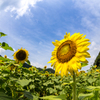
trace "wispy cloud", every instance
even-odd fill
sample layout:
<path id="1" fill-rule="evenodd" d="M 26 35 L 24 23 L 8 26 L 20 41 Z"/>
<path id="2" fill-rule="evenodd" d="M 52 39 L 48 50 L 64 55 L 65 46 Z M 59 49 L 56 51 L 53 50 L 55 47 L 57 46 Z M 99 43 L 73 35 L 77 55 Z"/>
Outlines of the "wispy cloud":
<path id="1" fill-rule="evenodd" d="M 85 0 L 76 0 L 78 1 L 74 0 L 73 0 L 75 3 L 75 7 L 77 7 L 81 9 L 80 11 L 84 12 L 84 11 L 89 15 L 93 14 L 91 15 L 95 16 L 99 17 L 100 15 L 100 1 L 98 0 L 87 0 L 89 1 Z M 85 14 L 85 16 L 86 16 L 86 15 Z"/>
<path id="2" fill-rule="evenodd" d="M 0 0 L 0 7 L 1 5 L 0 10 L 4 10 L 6 12 L 10 11 L 11 15 L 12 18 L 14 14 L 17 14 L 16 19 L 24 15 L 24 14 L 28 14 L 26 13 L 30 12 L 30 6 L 35 7 L 35 4 L 40 1 L 43 1 L 41 0 L 9 0 L 11 1 L 6 0 L 2 0 L 1 2 Z"/>

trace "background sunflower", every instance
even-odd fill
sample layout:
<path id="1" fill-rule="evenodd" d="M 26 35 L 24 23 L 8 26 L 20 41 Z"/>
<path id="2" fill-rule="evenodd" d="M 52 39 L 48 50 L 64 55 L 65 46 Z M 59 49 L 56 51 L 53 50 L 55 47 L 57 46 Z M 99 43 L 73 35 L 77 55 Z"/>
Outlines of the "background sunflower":
<path id="1" fill-rule="evenodd" d="M 13 56 L 14 56 L 15 61 L 19 63 L 20 61 L 23 65 L 24 62 L 28 60 L 29 53 L 28 52 L 26 49 L 24 49 L 20 48 L 22 49 L 17 49 L 19 50 L 15 52 Z"/>

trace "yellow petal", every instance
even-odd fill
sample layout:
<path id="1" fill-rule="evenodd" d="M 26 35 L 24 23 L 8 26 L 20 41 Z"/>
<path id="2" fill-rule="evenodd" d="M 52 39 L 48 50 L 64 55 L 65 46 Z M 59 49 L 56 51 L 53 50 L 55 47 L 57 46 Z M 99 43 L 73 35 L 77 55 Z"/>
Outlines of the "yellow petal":
<path id="1" fill-rule="evenodd" d="M 80 56 L 82 57 L 79 57 L 79 60 L 82 62 L 86 61 L 86 58 L 84 56 Z"/>
<path id="2" fill-rule="evenodd" d="M 85 35 L 81 38 L 83 39 L 87 36 Z"/>
<path id="3" fill-rule="evenodd" d="M 59 63 L 56 67 L 55 72 L 58 72 L 58 74 L 61 69 L 61 63 Z"/>
<path id="4" fill-rule="evenodd" d="M 52 53 L 52 56 L 56 55 L 56 52 L 54 50 Z"/>
<path id="5" fill-rule="evenodd" d="M 68 67 L 67 63 L 64 63 L 63 66 L 64 71 L 63 69 L 64 76 L 65 75 L 69 74 L 68 73 L 68 69 L 67 71 Z"/>
<path id="6" fill-rule="evenodd" d="M 60 42 L 61 41 L 55 40 L 55 42 L 52 41 L 52 44 L 55 46 L 59 46 Z"/>
<path id="7" fill-rule="evenodd" d="M 56 56 L 52 56 L 50 60 L 52 60 L 56 58 Z"/>
<path id="8" fill-rule="evenodd" d="M 72 70 L 75 72 L 77 72 L 77 64 L 75 62 L 72 67 Z"/>
<path id="9" fill-rule="evenodd" d="M 89 50 L 89 48 L 85 46 L 82 48 L 83 47 L 78 47 L 77 50 L 77 52 L 84 52 L 88 50 Z"/>
<path id="10" fill-rule="evenodd" d="M 54 66 L 56 62 L 53 62 L 51 65 L 52 68 Z"/>
<path id="11" fill-rule="evenodd" d="M 80 46 L 84 46 L 92 44 L 89 42 L 80 42 L 82 43 L 76 45 L 79 47 Z"/>
<path id="12" fill-rule="evenodd" d="M 85 56 L 86 58 L 90 58 L 91 57 L 89 53 L 88 52 L 84 52 L 80 53 L 77 52 L 75 56 L 77 57 L 77 58 L 81 56 Z"/>
<path id="13" fill-rule="evenodd" d="M 81 61 L 84 63 L 88 63 L 87 59 L 86 61 Z"/>
<path id="14" fill-rule="evenodd" d="M 80 39 L 82 40 L 77 40 L 76 43 L 78 44 L 90 41 L 89 39 Z"/>
<path id="15" fill-rule="evenodd" d="M 56 46 L 54 49 L 54 51 L 57 51 L 58 47 Z"/>
<path id="16" fill-rule="evenodd" d="M 53 60 L 52 60 L 46 63 L 51 63 L 56 62 L 56 59 L 55 59 Z"/>
<path id="17" fill-rule="evenodd" d="M 74 33 L 70 38 L 71 40 L 75 40 L 74 39 L 77 35 L 77 33 Z"/>
<path id="18" fill-rule="evenodd" d="M 67 34 L 67 31 L 65 36 L 64 34 L 64 39 L 69 39 L 70 37 L 70 33 Z"/>
<path id="19" fill-rule="evenodd" d="M 71 39 L 76 42 L 76 40 L 81 39 L 83 34 L 77 33 L 77 35 L 76 33 L 74 37 L 73 35 L 75 34 L 71 35 L 73 36 Z"/>
<path id="20" fill-rule="evenodd" d="M 78 67 L 78 69 L 81 69 L 81 63 L 79 62 L 76 63 Z"/>

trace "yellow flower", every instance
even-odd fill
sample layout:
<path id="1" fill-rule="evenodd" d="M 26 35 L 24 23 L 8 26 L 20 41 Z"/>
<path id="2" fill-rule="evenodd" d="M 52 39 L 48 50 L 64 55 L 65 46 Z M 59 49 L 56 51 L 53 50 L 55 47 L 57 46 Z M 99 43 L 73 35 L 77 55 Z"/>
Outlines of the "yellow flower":
<path id="1" fill-rule="evenodd" d="M 50 76 L 53 76 L 53 73 L 51 73 Z"/>
<path id="2" fill-rule="evenodd" d="M 79 76 L 80 72 L 77 71 L 76 75 Z"/>
<path id="3" fill-rule="evenodd" d="M 33 71 L 33 69 L 31 68 L 28 69 L 31 71 Z"/>
<path id="4" fill-rule="evenodd" d="M 1 60 L 0 60 L 1 63 L 3 61 Z"/>
<path id="5" fill-rule="evenodd" d="M 90 49 L 86 47 L 90 45 L 91 44 L 87 41 L 89 41 L 89 39 L 83 39 L 87 36 L 85 35 L 82 37 L 83 34 L 77 33 L 73 34 L 70 38 L 70 33 L 67 34 L 67 31 L 65 36 L 64 34 L 64 39 L 60 40 L 61 41 L 55 40 L 55 42 L 52 42 L 55 47 L 53 52 L 52 53 L 51 61 L 47 62 L 49 63 L 53 63 L 51 64 L 51 68 L 53 65 L 53 70 L 55 67 L 55 72 L 58 72 L 58 74 L 61 70 L 61 74 L 62 78 L 65 74 L 65 76 L 68 75 L 68 72 L 72 73 L 70 74 L 73 75 L 73 71 L 77 73 L 78 69 L 81 69 L 81 63 L 79 62 L 87 63 L 88 63 L 88 62 L 85 57 L 89 58 L 91 57 L 89 53 L 86 51 Z"/>
<path id="6" fill-rule="evenodd" d="M 45 73 L 48 73 L 48 71 L 45 71 Z"/>
<path id="7" fill-rule="evenodd" d="M 44 74 L 47 76 L 45 77 L 51 76 L 48 74 Z"/>
<path id="8" fill-rule="evenodd" d="M 80 71 L 80 73 L 85 73 L 85 71 Z"/>
<path id="9" fill-rule="evenodd" d="M 19 68 L 18 70 L 19 74 L 21 72 Z"/>
<path id="10" fill-rule="evenodd" d="M 59 74 L 60 73 L 55 73 L 54 76 L 58 76 Z"/>
<path id="11" fill-rule="evenodd" d="M 98 65 L 95 65 L 95 69 L 97 66 Z"/>
<path id="12" fill-rule="evenodd" d="M 96 71 L 99 72 L 98 68 Z"/>
<path id="13" fill-rule="evenodd" d="M 14 59 L 17 60 L 15 61 L 19 63 L 20 61 L 23 65 L 24 62 L 28 60 L 28 56 L 29 54 L 27 50 L 25 49 L 21 49 L 23 48 L 19 49 L 17 49 L 19 50 L 15 52 L 13 56 L 14 56 Z"/>
<path id="14" fill-rule="evenodd" d="M 7 58 L 7 55 L 4 55 L 4 58 Z"/>
<path id="15" fill-rule="evenodd" d="M 87 76 L 87 73 L 84 75 Z"/>
<path id="16" fill-rule="evenodd" d="M 13 68 L 15 71 L 16 66 L 12 65 L 10 66 L 9 67 L 9 68 L 12 72 Z"/>
<path id="17" fill-rule="evenodd" d="M 34 66 L 31 67 L 34 68 Z"/>
<path id="18" fill-rule="evenodd" d="M 44 66 L 44 69 L 48 68 L 46 67 L 48 66 Z"/>

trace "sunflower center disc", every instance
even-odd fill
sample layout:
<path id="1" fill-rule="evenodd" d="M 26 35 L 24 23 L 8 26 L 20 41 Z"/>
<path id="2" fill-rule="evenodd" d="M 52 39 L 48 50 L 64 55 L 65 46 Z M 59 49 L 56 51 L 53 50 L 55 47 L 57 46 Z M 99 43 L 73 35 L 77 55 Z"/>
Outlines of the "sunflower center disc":
<path id="1" fill-rule="evenodd" d="M 24 60 L 26 58 L 26 54 L 25 51 L 21 50 L 16 54 L 17 59 L 20 60 Z"/>
<path id="2" fill-rule="evenodd" d="M 64 55 L 68 53 L 69 51 L 69 45 L 66 45 L 62 47 L 60 51 L 59 51 L 61 55 Z"/>
<path id="3" fill-rule="evenodd" d="M 64 42 L 58 47 L 57 53 L 57 57 L 59 62 L 63 63 L 67 62 L 72 59 L 73 56 L 74 58 L 76 51 L 76 46 L 74 42 L 70 40 L 68 40 Z"/>

